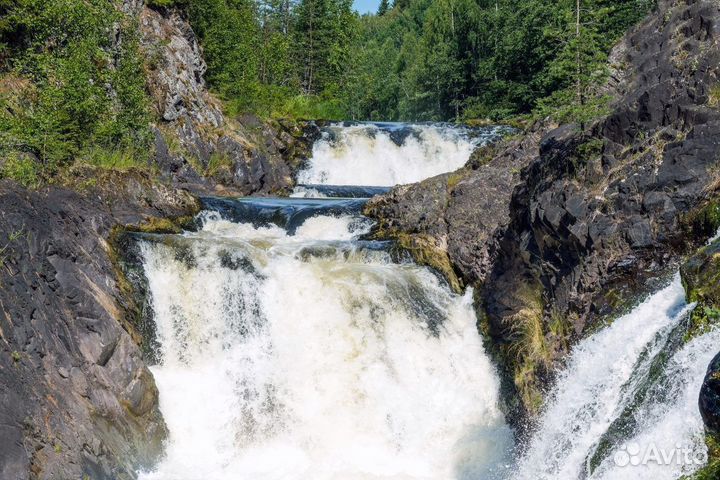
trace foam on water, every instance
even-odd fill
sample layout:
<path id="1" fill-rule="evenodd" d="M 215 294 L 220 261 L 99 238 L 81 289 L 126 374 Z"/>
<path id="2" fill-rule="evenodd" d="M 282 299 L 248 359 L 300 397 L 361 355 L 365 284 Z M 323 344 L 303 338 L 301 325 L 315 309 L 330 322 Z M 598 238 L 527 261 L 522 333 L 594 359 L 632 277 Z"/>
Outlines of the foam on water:
<path id="1" fill-rule="evenodd" d="M 141 244 L 163 362 L 152 369 L 160 391 L 160 406 L 170 431 L 166 457 L 154 471 L 142 473 L 142 480 L 249 479 L 403 479 L 500 478 L 496 465 L 504 464 L 511 445 L 511 435 L 498 408 L 498 376 L 485 353 L 475 326 L 471 292 L 457 297 L 428 270 L 411 264 L 392 264 L 382 255 L 304 257 L 296 254 L 302 246 L 340 239 L 354 239 L 359 233 L 352 217 L 315 217 L 306 221 L 293 236 L 278 227 L 259 228 L 228 222 L 207 214 L 200 232 L 185 235 L 195 239 L 181 256 L 169 242 Z"/>
<path id="2" fill-rule="evenodd" d="M 472 135 L 465 129 L 448 125 L 405 125 L 400 127 L 408 129 L 409 133 L 401 139 L 397 139 L 398 126 L 391 128 L 385 125 L 367 124 L 355 124 L 350 126 L 335 125 L 330 127 L 323 137 L 314 144 L 309 166 L 298 174 L 298 184 L 358 185 L 389 186 L 416 182 L 443 173 L 453 171 L 463 166 L 477 146 L 497 136 L 497 129 L 488 129 L 484 135 Z M 317 194 L 311 190 L 296 191 L 297 196 L 312 196 Z"/>

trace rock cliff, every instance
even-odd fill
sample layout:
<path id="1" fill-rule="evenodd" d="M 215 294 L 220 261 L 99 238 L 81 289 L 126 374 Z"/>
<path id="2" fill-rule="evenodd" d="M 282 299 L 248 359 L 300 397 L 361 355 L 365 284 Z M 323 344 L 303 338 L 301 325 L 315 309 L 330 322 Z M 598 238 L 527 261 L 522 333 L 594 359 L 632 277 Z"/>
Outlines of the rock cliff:
<path id="1" fill-rule="evenodd" d="M 613 96 L 609 113 L 582 130 L 578 125 L 564 125 L 550 131 L 546 126 L 500 148 L 499 156 L 486 148 L 462 170 L 412 186 L 400 187 L 369 204 L 367 212 L 380 219 L 381 233 L 391 236 L 406 232 L 436 246 L 436 255 L 447 255 L 454 271 L 469 285 L 476 286 L 480 326 L 491 338 L 490 346 L 511 378 L 507 397 L 514 410 L 532 415 L 542 402 L 542 392 L 569 346 L 604 318 L 618 313 L 634 296 L 647 288 L 645 278 L 658 276 L 713 233 L 717 226 L 718 148 L 720 140 L 719 69 L 720 7 L 712 1 L 690 0 L 686 2 L 660 1 L 656 11 L 625 37 L 612 53 L 611 81 L 603 91 Z M 432 207 L 425 217 L 420 202 Z"/>
<path id="2" fill-rule="evenodd" d="M 113 261 L 114 255 L 108 240 L 117 225 L 141 223 L 155 217 L 187 215 L 197 210 L 195 199 L 185 192 L 160 185 L 138 172 L 115 172 L 73 171 L 84 192 L 54 187 L 31 192 L 7 180 L 0 183 L 0 362 L 0 477 L 4 479 L 123 479 L 134 478 L 136 469 L 152 464 L 160 454 L 166 429 L 158 409 L 158 392 L 136 342 L 138 337 L 132 322 L 132 305 Z"/>
<path id="3" fill-rule="evenodd" d="M 157 123 L 155 127 L 155 162 L 164 176 L 193 190 L 214 193 L 255 194 L 286 193 L 293 187 L 295 172 L 309 152 L 313 137 L 306 136 L 306 129 L 294 122 L 266 121 L 250 116 L 233 119 L 223 114 L 221 103 L 209 92 L 203 76 L 207 68 L 197 38 L 187 21 L 174 9 L 152 9 L 140 1 L 125 2 L 125 11 L 138 18 L 142 48 L 145 55 L 148 90 L 151 95 Z"/>

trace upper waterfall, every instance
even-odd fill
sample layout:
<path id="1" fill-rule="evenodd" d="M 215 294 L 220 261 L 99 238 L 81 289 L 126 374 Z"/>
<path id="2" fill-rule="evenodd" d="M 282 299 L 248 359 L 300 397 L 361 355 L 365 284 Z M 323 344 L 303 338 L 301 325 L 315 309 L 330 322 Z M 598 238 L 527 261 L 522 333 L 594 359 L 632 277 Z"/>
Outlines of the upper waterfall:
<path id="1" fill-rule="evenodd" d="M 416 182 L 440 174 L 456 170 L 465 164 L 476 147 L 499 137 L 504 127 L 469 128 L 445 124 L 354 123 L 336 123 L 324 128 L 322 136 L 313 146 L 312 156 L 306 168 L 300 172 L 297 179 L 300 184 L 356 185 L 389 186 Z"/>

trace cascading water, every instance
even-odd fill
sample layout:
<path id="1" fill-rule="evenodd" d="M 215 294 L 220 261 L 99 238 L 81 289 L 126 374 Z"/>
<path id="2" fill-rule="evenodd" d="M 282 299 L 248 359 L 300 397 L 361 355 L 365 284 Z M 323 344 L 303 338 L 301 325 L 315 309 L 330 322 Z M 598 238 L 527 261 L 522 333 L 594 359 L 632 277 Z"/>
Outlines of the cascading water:
<path id="1" fill-rule="evenodd" d="M 481 129 L 470 129 L 444 124 L 357 123 L 353 124 L 332 124 L 324 129 L 322 138 L 315 143 L 308 168 L 298 175 L 299 184 L 358 185 L 389 186 L 416 182 L 443 173 L 453 171 L 463 166 L 477 146 L 497 138 L 507 128 L 499 127 L 489 127 Z"/>
<path id="2" fill-rule="evenodd" d="M 705 453 L 697 396 L 706 367 L 720 342 L 719 329 L 685 343 L 683 339 L 688 311 L 678 276 L 629 313 L 576 345 L 548 399 L 537 427 L 526 444 L 517 450 L 499 407 L 499 381 L 478 335 L 470 291 L 456 296 L 432 272 L 405 259 L 390 243 L 362 240 L 372 224 L 359 213 L 367 197 L 386 190 L 383 186 L 414 181 L 464 165 L 474 147 L 497 133 L 494 129 L 473 133 L 440 125 L 355 124 L 330 126 L 316 145 L 293 199 L 207 199 L 196 230 L 182 235 L 139 236 L 157 333 L 159 364 L 152 368 L 160 393 L 160 407 L 170 431 L 164 460 L 151 471 L 140 473 L 141 480 L 389 479 L 468 480 L 676 479 L 699 468 Z M 648 448 L 673 457 L 647 462 Z M 679 460 L 686 450 L 692 453 L 691 461 Z"/>
<path id="3" fill-rule="evenodd" d="M 652 480 L 677 479 L 698 469 L 706 459 L 702 420 L 696 403 L 706 368 L 720 344 L 720 330 L 714 330 L 684 345 L 685 321 L 693 305 L 686 305 L 680 278 L 676 275 L 671 284 L 652 295 L 630 313 L 614 321 L 611 325 L 584 340 L 575 347 L 549 399 L 539 425 L 512 476 L 514 480 L 536 479 L 570 480 L 581 479 L 630 480 L 647 479 Z"/>
<path id="4" fill-rule="evenodd" d="M 386 251 L 354 242 L 364 226 L 353 217 L 317 216 L 306 221 L 290 236 L 281 228 L 232 223 L 206 213 L 201 231 L 162 242 L 142 243 L 163 362 L 153 370 L 161 395 L 161 408 L 171 432 L 165 462 L 143 479 L 224 479 L 473 478 L 475 472 L 487 479 L 509 446 L 511 436 L 497 407 L 498 380 L 477 335 L 470 293 L 456 297 L 430 272 L 414 265 L 394 263 Z"/>
<path id="5" fill-rule="evenodd" d="M 366 198 L 236 199 L 207 198 L 197 231 L 178 235 L 144 236 L 140 241 L 158 340 L 160 364 L 152 368 L 160 393 L 160 407 L 170 431 L 164 460 L 152 471 L 141 473 L 142 480 L 251 479 L 502 479 L 512 446 L 512 435 L 499 408 L 499 380 L 477 332 L 471 292 L 456 296 L 434 273 L 405 259 L 390 243 L 361 240 L 372 224 L 359 213 Z M 396 174 L 380 183 L 380 168 L 370 177 L 357 178 L 342 159 L 325 179 L 335 181 L 344 173 L 355 182 L 390 184 L 399 180 Z M 364 197 L 373 189 L 319 187 L 311 197 Z M 464 163 L 471 152 L 469 146 L 453 145 L 457 162 Z M 419 147 L 406 139 L 403 149 L 409 154 Z M 375 156 L 367 161 L 381 163 Z"/>

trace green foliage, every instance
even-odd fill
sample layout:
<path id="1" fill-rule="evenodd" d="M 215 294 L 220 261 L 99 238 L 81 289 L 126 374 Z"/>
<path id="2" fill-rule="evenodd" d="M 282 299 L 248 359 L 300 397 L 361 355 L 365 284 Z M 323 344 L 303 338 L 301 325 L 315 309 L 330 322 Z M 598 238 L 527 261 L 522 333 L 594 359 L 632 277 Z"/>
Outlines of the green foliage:
<path id="1" fill-rule="evenodd" d="M 121 147 L 110 149 L 96 146 L 92 146 L 80 152 L 76 156 L 78 162 L 103 168 L 121 170 L 126 170 L 132 168 L 142 168 L 147 167 L 147 153 L 139 151 L 131 147 Z"/>
<path id="2" fill-rule="evenodd" d="M 186 2 L 183 0 L 146 0 L 146 4 L 152 7 L 168 8 L 176 6 L 184 5 Z"/>
<path id="3" fill-rule="evenodd" d="M 694 309 L 691 315 L 687 331 L 684 338 L 685 342 L 709 332 L 712 328 L 720 323 L 720 309 L 719 309 L 711 305 L 700 304 Z"/>
<path id="4" fill-rule="evenodd" d="M 0 169 L 0 178 L 8 178 L 14 180 L 28 188 L 34 188 L 38 186 L 40 182 L 39 164 L 31 158 L 14 153 L 10 155 Z"/>
<path id="5" fill-rule="evenodd" d="M 379 16 L 385 15 L 390 9 L 391 8 L 389 0 L 381 0 L 381 1 L 378 7 L 377 14 Z"/>
<path id="6" fill-rule="evenodd" d="M 99 145 L 108 149 L 133 147 L 140 151 L 149 151 L 149 112 L 136 25 L 106 0 L 14 0 L 5 2 L 5 15 L 0 27 L 0 40 L 7 54 L 0 80 L 0 152 L 18 151 L 31 152 L 41 159 L 44 169 L 51 172 L 69 161 L 81 151 L 91 146 Z"/>
<path id="7" fill-rule="evenodd" d="M 381 16 L 362 16 L 348 76 L 350 88 L 345 91 L 346 102 L 352 117 L 374 119 L 432 120 L 485 118 L 498 119 L 538 110 L 538 114 L 557 116 L 559 120 L 586 124 L 606 110 L 607 98 L 595 98 L 594 90 L 606 77 L 607 53 L 616 40 L 652 6 L 648 0 L 581 0 L 579 20 L 576 0 L 554 2 L 536 0 L 480 2 L 476 0 L 404 0 Z"/>
<path id="8" fill-rule="evenodd" d="M 502 119 L 532 112 L 564 122 L 589 123 L 607 110 L 607 98 L 596 97 L 597 86 L 605 80 L 607 55 L 614 42 L 653 5 L 651 0 L 564 0 L 558 1 L 538 0 L 398 0 L 391 6 L 389 0 L 383 0 L 376 15 L 357 16 L 350 0 L 152 0 L 152 6 L 183 8 L 200 38 L 208 65 L 207 77 L 212 87 L 228 103 L 229 113 L 253 112 L 265 117 L 288 116 L 299 118 L 344 118 L 378 120 Z"/>

